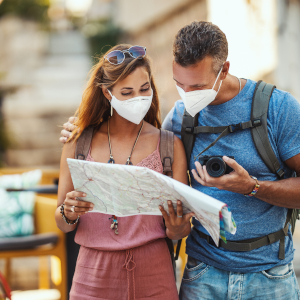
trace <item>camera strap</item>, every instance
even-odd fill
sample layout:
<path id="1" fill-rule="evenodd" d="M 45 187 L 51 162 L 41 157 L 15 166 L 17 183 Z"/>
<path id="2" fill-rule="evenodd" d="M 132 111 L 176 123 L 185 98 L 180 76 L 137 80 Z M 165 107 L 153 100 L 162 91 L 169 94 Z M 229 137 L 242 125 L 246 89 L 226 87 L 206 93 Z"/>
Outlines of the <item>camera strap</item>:
<path id="1" fill-rule="evenodd" d="M 261 119 L 257 119 L 253 121 L 252 120 L 245 122 L 237 124 L 234 124 L 226 126 L 215 127 L 205 126 L 201 126 L 193 127 L 192 134 L 205 133 L 221 133 L 212 143 L 196 156 L 194 156 L 194 160 L 196 160 L 199 156 L 212 147 L 223 137 L 224 137 L 231 133 L 238 131 L 256 127 L 261 125 Z"/>

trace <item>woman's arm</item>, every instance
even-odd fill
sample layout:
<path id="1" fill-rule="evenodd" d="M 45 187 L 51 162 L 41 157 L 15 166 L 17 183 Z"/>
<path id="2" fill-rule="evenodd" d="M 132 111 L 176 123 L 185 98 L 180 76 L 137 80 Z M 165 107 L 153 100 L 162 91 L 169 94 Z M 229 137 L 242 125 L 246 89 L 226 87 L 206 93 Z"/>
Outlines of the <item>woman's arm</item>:
<path id="1" fill-rule="evenodd" d="M 195 213 L 190 213 L 183 215 L 182 203 L 178 199 L 177 204 L 177 212 L 175 213 L 173 206 L 171 201 L 168 201 L 168 206 L 169 214 L 160 206 L 161 211 L 165 220 L 166 229 L 166 233 L 169 238 L 174 240 L 178 240 L 186 236 L 190 233 L 191 229 L 190 219 Z M 185 152 L 184 147 L 180 139 L 174 136 L 174 160 L 172 165 L 173 175 L 173 179 L 177 180 L 185 184 L 188 184 L 187 165 L 186 156 Z"/>
<path id="2" fill-rule="evenodd" d="M 60 171 L 58 193 L 58 199 L 57 208 L 55 214 L 56 223 L 58 228 L 65 232 L 69 232 L 75 229 L 78 224 L 71 225 L 67 224 L 63 219 L 60 213 L 60 206 L 65 203 L 64 209 L 64 213 L 65 217 L 71 221 L 76 220 L 78 216 L 80 216 L 93 209 L 93 204 L 89 202 L 81 201 L 76 200 L 76 197 L 83 197 L 87 196 L 84 193 L 75 191 L 73 185 L 70 172 L 68 166 L 67 162 L 67 158 L 75 158 L 75 153 L 76 143 L 70 142 L 65 144 L 63 148 L 60 165 Z M 72 206 L 75 206 L 75 212 L 71 211 Z"/>

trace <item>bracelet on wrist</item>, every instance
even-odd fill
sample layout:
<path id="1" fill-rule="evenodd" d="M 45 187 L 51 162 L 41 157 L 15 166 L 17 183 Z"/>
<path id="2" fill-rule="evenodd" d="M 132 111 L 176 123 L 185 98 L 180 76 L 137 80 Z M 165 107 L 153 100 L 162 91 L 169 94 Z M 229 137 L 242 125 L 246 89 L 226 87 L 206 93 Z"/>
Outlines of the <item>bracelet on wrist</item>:
<path id="1" fill-rule="evenodd" d="M 255 196 L 260 187 L 260 186 L 256 177 L 250 175 L 250 177 L 256 181 L 255 185 L 251 193 L 247 194 L 246 194 L 243 196 L 250 197 Z"/>
<path id="2" fill-rule="evenodd" d="M 62 217 L 62 218 L 68 225 L 72 225 L 77 224 L 80 218 L 80 216 L 79 214 L 76 220 L 70 220 L 65 216 L 64 211 L 64 204 L 65 206 L 64 202 L 60 207 L 60 213 Z"/>

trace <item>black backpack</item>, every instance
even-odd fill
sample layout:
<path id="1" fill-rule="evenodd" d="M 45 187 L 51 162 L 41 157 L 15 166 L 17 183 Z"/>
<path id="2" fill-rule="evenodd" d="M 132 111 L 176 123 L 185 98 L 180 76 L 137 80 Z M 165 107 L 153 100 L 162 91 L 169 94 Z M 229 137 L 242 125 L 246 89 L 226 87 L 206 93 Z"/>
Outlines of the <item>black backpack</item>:
<path id="1" fill-rule="evenodd" d="M 201 152 L 203 152 L 213 146 L 220 138 L 237 131 L 249 129 L 251 130 L 253 141 L 259 154 L 264 162 L 271 171 L 277 175 L 278 179 L 284 179 L 284 171 L 281 169 L 280 164 L 272 148 L 268 138 L 267 119 L 269 101 L 275 86 L 261 81 L 257 82 L 252 101 L 251 118 L 252 119 L 247 122 L 218 127 L 202 126 L 197 126 L 199 113 L 192 117 L 185 109 L 181 129 L 181 138 L 186 152 L 188 167 L 190 164 L 190 159 L 195 139 L 195 135 L 199 133 L 220 133 L 217 139 L 210 145 Z M 279 258 L 284 260 L 284 238 L 288 230 L 288 223 L 291 224 L 292 233 L 294 233 L 296 219 L 299 219 L 300 209 L 288 209 L 285 227 L 276 233 L 272 233 L 265 237 L 261 238 L 241 241 L 243 243 L 231 243 L 227 240 L 227 244 L 220 240 L 220 246 L 229 250 L 236 251 L 249 251 L 274 242 L 280 240 Z M 199 232 L 201 237 L 209 239 L 207 236 Z"/>

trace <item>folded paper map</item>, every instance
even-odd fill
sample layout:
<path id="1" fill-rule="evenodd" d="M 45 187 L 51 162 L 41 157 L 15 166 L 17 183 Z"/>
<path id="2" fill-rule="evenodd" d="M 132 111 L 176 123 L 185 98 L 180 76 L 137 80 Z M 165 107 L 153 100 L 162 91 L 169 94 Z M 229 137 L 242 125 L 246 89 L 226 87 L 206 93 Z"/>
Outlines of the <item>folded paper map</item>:
<path id="1" fill-rule="evenodd" d="M 168 210 L 167 200 L 171 200 L 175 209 L 178 200 L 182 201 L 183 207 L 183 213 L 194 212 L 195 216 L 209 233 L 218 247 L 220 237 L 226 242 L 225 231 L 234 234 L 236 231 L 236 226 L 230 211 L 226 204 L 171 178 L 144 167 L 130 166 L 125 165 L 101 163 L 72 159 L 67 160 L 75 190 L 85 192 L 88 196 L 78 199 L 94 203 L 94 208 L 92 212 L 99 212 L 120 217 L 142 214 L 147 215 L 161 215 L 158 205 L 162 205 L 167 212 Z"/>

